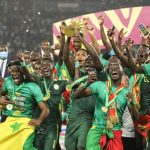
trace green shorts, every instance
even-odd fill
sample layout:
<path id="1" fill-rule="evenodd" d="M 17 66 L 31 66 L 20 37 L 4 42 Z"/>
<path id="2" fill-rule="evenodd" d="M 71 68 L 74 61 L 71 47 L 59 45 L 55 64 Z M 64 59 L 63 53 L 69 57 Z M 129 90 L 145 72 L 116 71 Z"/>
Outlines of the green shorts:
<path id="1" fill-rule="evenodd" d="M 103 133 L 102 130 L 99 130 L 101 129 L 95 126 L 94 126 L 92 127 L 91 127 L 88 133 L 87 138 L 86 146 L 86 150 L 102 150 L 100 147 L 99 141 L 101 136 L 102 136 Z"/>
<path id="2" fill-rule="evenodd" d="M 37 149 L 38 147 L 38 150 L 60 150 L 59 143 L 59 132 L 60 134 L 61 125 L 56 123 L 50 123 L 49 125 L 45 124 L 40 125 L 37 129 L 36 127 L 36 132 L 34 141 L 34 145 Z"/>
<path id="3" fill-rule="evenodd" d="M 107 139 L 105 140 L 107 141 L 103 140 L 103 142 L 104 145 L 103 146 L 109 149 L 116 150 L 123 150 L 122 138 L 121 137 L 122 133 L 120 129 L 118 130 L 108 130 L 99 125 L 95 126 L 91 127 L 91 128 L 88 133 L 86 146 L 86 150 L 102 150 L 102 148 L 100 146 L 100 140 L 103 135 L 105 135 Z M 105 149 L 104 147 L 103 149 Z"/>
<path id="4" fill-rule="evenodd" d="M 86 145 L 86 141 L 88 132 L 92 124 L 92 120 L 86 120 L 82 122 L 78 121 L 69 121 L 67 125 L 67 128 L 65 138 L 65 144 L 66 150 L 75 150 L 79 147 L 85 147 Z"/>

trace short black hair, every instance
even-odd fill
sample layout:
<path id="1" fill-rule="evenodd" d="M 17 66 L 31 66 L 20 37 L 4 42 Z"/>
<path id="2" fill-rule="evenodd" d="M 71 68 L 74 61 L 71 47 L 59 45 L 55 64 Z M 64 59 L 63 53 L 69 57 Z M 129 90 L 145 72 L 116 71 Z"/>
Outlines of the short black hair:
<path id="1" fill-rule="evenodd" d="M 7 68 L 15 65 L 17 66 L 21 66 L 20 61 L 16 60 L 12 61 L 9 61 L 7 65 Z"/>

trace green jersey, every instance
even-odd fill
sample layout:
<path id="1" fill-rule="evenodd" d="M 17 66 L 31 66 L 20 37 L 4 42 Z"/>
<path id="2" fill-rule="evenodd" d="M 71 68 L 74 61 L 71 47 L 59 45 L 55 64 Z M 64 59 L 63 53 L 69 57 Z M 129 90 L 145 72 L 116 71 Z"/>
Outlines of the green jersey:
<path id="1" fill-rule="evenodd" d="M 150 76 L 150 63 L 146 64 L 143 65 L 144 69 L 144 72 L 145 74 Z"/>
<path id="2" fill-rule="evenodd" d="M 96 95 L 92 95 L 92 96 L 85 97 L 78 99 L 72 99 L 70 111 L 69 116 L 69 120 L 77 120 L 79 119 L 83 121 L 84 120 L 90 119 L 92 120 L 94 116 L 94 112 L 96 99 Z"/>
<path id="3" fill-rule="evenodd" d="M 140 98 L 140 106 L 139 113 L 144 114 L 145 114 L 149 113 L 150 103 L 149 96 L 150 98 L 150 76 L 148 76 L 141 74 L 142 75 L 138 74 L 140 77 L 139 82 L 138 80 L 138 85 L 140 89 L 140 92 L 138 93 Z M 134 82 L 134 77 L 132 76 L 131 75 L 130 82 L 131 87 Z"/>
<path id="4" fill-rule="evenodd" d="M 50 110 L 50 114 L 47 117 L 47 121 L 49 122 L 50 120 L 50 123 L 53 119 L 53 121 L 56 120 L 60 121 L 61 120 L 61 116 L 62 102 L 61 104 L 62 100 L 61 102 L 62 98 L 61 100 L 62 96 L 61 98 L 63 91 L 64 91 L 67 84 L 68 83 L 64 80 L 57 80 L 59 81 L 54 81 L 51 87 L 50 88 L 50 94 L 51 96 L 49 101 L 48 99 L 48 106 Z"/>
<path id="5" fill-rule="evenodd" d="M 46 118 L 44 122 L 60 121 L 61 119 L 61 113 L 62 103 L 61 102 L 62 98 L 61 100 L 62 93 L 65 89 L 66 86 L 68 82 L 65 80 L 61 80 L 55 81 L 48 78 L 45 79 L 47 85 L 46 85 L 48 89 L 50 92 L 50 98 L 47 102 L 48 107 L 50 111 L 49 115 Z M 44 81 L 41 77 L 40 80 L 37 80 L 37 83 L 41 88 L 43 95 L 47 94 L 46 93 L 44 82 Z M 37 118 L 40 113 L 40 110 L 37 108 L 34 113 L 35 118 L 36 116 Z"/>
<path id="6" fill-rule="evenodd" d="M 107 119 L 108 111 L 105 113 L 101 110 L 104 105 L 105 107 L 106 95 L 107 94 L 106 87 L 106 82 L 103 82 L 99 81 L 94 83 L 90 86 L 90 87 L 92 94 L 96 94 L 98 98 L 97 103 L 96 101 L 95 109 L 94 120 L 93 124 L 96 125 L 100 125 L 105 128 L 106 128 L 107 123 Z M 115 130 L 117 130 L 121 128 L 122 124 L 122 119 L 123 113 L 127 105 L 126 95 L 128 91 L 126 88 L 123 88 L 118 94 L 115 100 L 116 108 L 119 119 L 119 123 L 118 123 L 112 128 Z M 116 91 L 117 87 L 112 86 L 111 89 L 113 94 Z"/>
<path id="7" fill-rule="evenodd" d="M 7 105 L 3 112 L 4 114 L 8 116 L 19 117 L 32 117 L 32 113 L 34 108 L 37 104 L 37 103 L 41 103 L 43 98 L 43 94 L 42 94 L 41 90 L 37 84 L 30 82 L 23 82 L 22 84 L 18 85 L 15 84 L 12 77 L 9 77 L 5 79 L 2 89 L 2 93 L 3 92 L 7 93 L 10 99 L 10 101 L 12 101 L 14 102 L 13 105 Z"/>
<path id="8" fill-rule="evenodd" d="M 100 59 L 104 68 L 106 68 L 108 64 L 108 60 L 107 60 L 103 58 L 103 54 L 100 54 Z"/>
<path id="9" fill-rule="evenodd" d="M 124 70 L 124 74 L 128 76 L 130 78 L 132 75 L 132 73 L 130 69 L 126 67 L 122 70 Z"/>

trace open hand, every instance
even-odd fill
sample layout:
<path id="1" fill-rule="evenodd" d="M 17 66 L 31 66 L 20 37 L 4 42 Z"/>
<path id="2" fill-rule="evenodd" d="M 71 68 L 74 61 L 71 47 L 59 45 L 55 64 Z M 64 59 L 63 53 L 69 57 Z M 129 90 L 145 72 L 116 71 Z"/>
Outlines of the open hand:
<path id="1" fill-rule="evenodd" d="M 37 119 L 32 119 L 28 124 L 32 126 L 36 126 L 35 127 L 40 125 L 41 124 L 41 120 Z"/>
<path id="2" fill-rule="evenodd" d="M 24 52 L 23 54 L 22 50 L 19 50 L 16 55 L 17 56 L 19 60 L 24 61 L 25 61 L 24 56 Z"/>
<path id="3" fill-rule="evenodd" d="M 89 18 L 87 17 L 83 17 L 83 22 L 85 26 L 88 24 Z"/>
<path id="4" fill-rule="evenodd" d="M 122 28 L 119 33 L 118 35 L 118 39 L 122 40 L 127 32 L 128 31 L 124 31 L 124 28 Z"/>
<path id="5" fill-rule="evenodd" d="M 130 38 L 128 38 L 126 42 L 126 50 L 131 50 L 132 46 L 133 48 L 134 41 Z"/>
<path id="6" fill-rule="evenodd" d="M 92 25 L 87 25 L 87 30 L 89 34 L 94 34 L 95 32 L 95 31 Z"/>
<path id="7" fill-rule="evenodd" d="M 3 95 L 0 99 L 0 105 L 6 106 L 6 105 L 14 103 L 12 101 L 8 100 L 9 99 L 4 96 Z"/>
<path id="8" fill-rule="evenodd" d="M 107 32 L 107 37 L 108 35 L 109 40 L 113 40 L 115 35 L 115 32 L 111 29 L 110 28 Z"/>
<path id="9" fill-rule="evenodd" d="M 129 92 L 129 94 L 128 92 L 126 96 L 128 101 L 130 104 L 133 100 L 133 96 L 134 96 L 132 92 Z"/>
<path id="10" fill-rule="evenodd" d="M 96 72 L 92 71 L 91 73 L 91 70 L 89 74 L 88 72 L 88 83 L 90 84 L 96 81 L 97 79 L 97 77 Z"/>
<path id="11" fill-rule="evenodd" d="M 65 22 L 61 22 L 60 29 L 61 34 L 65 34 L 65 29 L 67 26 Z"/>
<path id="12" fill-rule="evenodd" d="M 98 19 L 100 25 L 102 25 L 104 22 L 104 17 L 103 16 L 99 16 Z"/>

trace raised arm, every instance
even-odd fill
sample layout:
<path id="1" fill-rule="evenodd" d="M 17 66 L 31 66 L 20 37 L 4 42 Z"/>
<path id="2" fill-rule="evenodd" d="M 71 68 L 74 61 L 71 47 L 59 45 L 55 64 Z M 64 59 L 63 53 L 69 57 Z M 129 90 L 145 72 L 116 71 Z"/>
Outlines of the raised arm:
<path id="1" fill-rule="evenodd" d="M 144 70 L 142 66 L 137 66 L 135 62 L 134 63 L 134 59 L 131 52 L 132 44 L 130 43 L 128 44 L 126 50 L 127 48 L 127 53 L 129 66 L 133 72 L 138 73 L 144 73 Z"/>
<path id="2" fill-rule="evenodd" d="M 117 45 L 120 50 L 121 50 L 122 45 L 122 41 L 124 37 L 127 32 L 124 32 L 124 28 L 123 28 L 119 31 L 118 38 Z"/>
<path id="3" fill-rule="evenodd" d="M 75 59 L 74 58 L 69 56 L 70 54 L 69 55 L 70 49 L 70 43 L 71 37 L 68 37 L 64 47 L 63 55 L 63 59 L 65 63 L 69 73 L 71 77 L 74 77 L 75 67 Z"/>
<path id="4" fill-rule="evenodd" d="M 112 49 L 112 47 L 110 43 L 108 42 L 107 37 L 105 33 L 103 24 L 104 22 L 104 17 L 103 16 L 99 16 L 98 18 L 100 27 L 100 33 L 102 40 L 103 43 L 107 51 L 110 52 Z"/>
<path id="5" fill-rule="evenodd" d="M 107 35 L 111 44 L 114 51 L 117 56 L 121 61 L 122 62 L 127 66 L 128 66 L 128 61 L 126 57 L 122 55 L 121 51 L 117 45 L 116 44 L 114 40 L 114 30 L 113 32 L 110 28 L 107 33 Z"/>
<path id="6" fill-rule="evenodd" d="M 65 37 L 64 30 L 66 26 L 65 22 L 62 22 L 60 28 L 61 35 L 60 42 L 60 49 L 58 57 L 58 61 L 57 61 L 60 66 L 62 65 L 63 61 L 63 53 L 65 42 Z"/>
<path id="7" fill-rule="evenodd" d="M 148 29 L 149 34 L 147 38 L 147 43 L 149 46 L 150 48 L 150 26 L 147 26 L 147 31 Z"/>
<path id="8" fill-rule="evenodd" d="M 92 45 L 96 51 L 99 56 L 100 54 L 100 46 L 97 41 L 95 34 L 94 28 L 90 25 L 88 25 L 87 28 L 87 30 L 91 39 L 92 43 Z"/>
<path id="9" fill-rule="evenodd" d="M 17 56 L 21 64 L 22 68 L 23 71 L 25 75 L 27 80 L 33 82 L 36 80 L 34 78 L 27 68 L 26 65 L 24 58 L 24 55 L 22 51 L 18 51 L 17 54 Z"/>
<path id="10" fill-rule="evenodd" d="M 96 63 L 97 64 L 97 68 L 95 69 L 99 69 L 97 70 L 102 71 L 103 70 L 103 66 L 99 58 L 99 56 L 95 50 L 93 48 L 83 37 L 78 31 L 77 34 L 80 40 L 83 44 L 85 47 L 87 51 L 91 56 L 95 64 Z"/>
<path id="11" fill-rule="evenodd" d="M 97 77 L 95 73 L 91 74 L 90 74 L 87 81 L 82 85 L 80 86 L 79 87 L 74 94 L 74 96 L 75 100 L 77 97 L 77 99 L 83 97 L 91 95 L 92 93 L 91 88 L 90 90 L 89 85 L 96 81 Z"/>
<path id="12" fill-rule="evenodd" d="M 75 63 L 75 70 L 74 81 L 80 78 L 79 63 L 77 60 Z"/>

